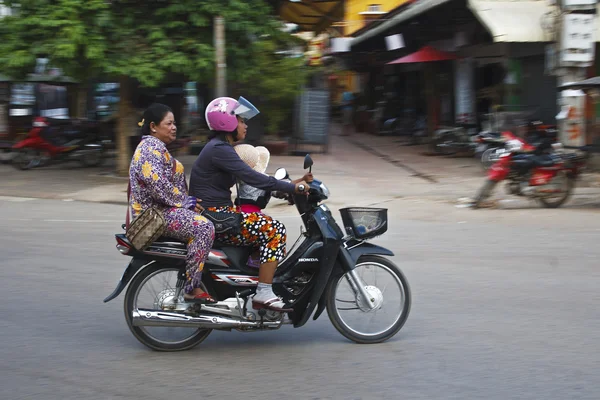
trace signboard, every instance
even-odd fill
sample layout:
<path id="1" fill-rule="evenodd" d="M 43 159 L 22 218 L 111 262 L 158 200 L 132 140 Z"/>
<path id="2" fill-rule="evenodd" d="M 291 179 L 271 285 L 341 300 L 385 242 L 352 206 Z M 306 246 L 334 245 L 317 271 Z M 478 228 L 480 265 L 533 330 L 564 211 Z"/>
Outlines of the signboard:
<path id="1" fill-rule="evenodd" d="M 473 78 L 474 74 L 474 65 L 472 60 L 467 58 L 456 60 L 455 77 L 455 101 L 456 105 L 455 110 L 455 116 L 456 122 L 470 123 L 474 123 L 476 117 L 474 108 L 475 98 L 475 94 Z"/>
<path id="2" fill-rule="evenodd" d="M 295 138 L 304 143 L 327 145 L 328 141 L 330 106 L 329 92 L 325 90 L 307 89 L 297 98 L 296 111 Z"/>
<path id="3" fill-rule="evenodd" d="M 591 66 L 594 60 L 595 52 L 595 43 L 594 39 L 595 23 L 595 15 L 591 14 L 580 14 L 574 13 L 572 14 L 567 14 L 563 16 L 563 29 L 560 46 L 560 61 L 562 65 L 570 65 L 582 67 L 585 66 Z"/>
<path id="4" fill-rule="evenodd" d="M 39 84 L 38 91 L 38 101 L 39 115 L 45 117 L 59 119 L 68 119 L 69 117 L 67 91 L 66 87 L 46 84 Z"/>
<path id="5" fill-rule="evenodd" d="M 566 90 L 562 92 L 562 108 L 556 118 L 559 126 L 560 138 L 561 143 L 568 146 L 584 146 L 586 141 L 585 133 L 586 129 L 585 116 L 585 94 L 580 90 Z"/>

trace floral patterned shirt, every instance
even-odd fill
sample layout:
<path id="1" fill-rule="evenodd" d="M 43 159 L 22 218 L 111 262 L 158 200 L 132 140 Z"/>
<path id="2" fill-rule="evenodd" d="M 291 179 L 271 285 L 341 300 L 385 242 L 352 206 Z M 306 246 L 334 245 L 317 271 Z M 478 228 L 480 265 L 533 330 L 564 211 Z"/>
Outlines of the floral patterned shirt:
<path id="1" fill-rule="evenodd" d="M 142 211 L 153 206 L 163 208 L 180 207 L 192 209 L 196 206 L 196 198 L 188 196 L 183 165 L 171 156 L 164 142 L 152 136 L 143 136 L 135 151 L 130 165 L 129 176 L 131 188 L 130 205 L 133 218 L 137 217 Z M 175 173 L 173 173 L 173 163 L 175 163 Z"/>

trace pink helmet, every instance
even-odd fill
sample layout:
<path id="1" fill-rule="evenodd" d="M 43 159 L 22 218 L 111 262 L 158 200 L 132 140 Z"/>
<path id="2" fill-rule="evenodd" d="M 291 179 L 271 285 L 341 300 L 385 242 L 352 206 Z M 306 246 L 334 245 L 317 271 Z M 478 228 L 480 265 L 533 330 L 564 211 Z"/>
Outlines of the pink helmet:
<path id="1" fill-rule="evenodd" d="M 205 118 L 210 130 L 216 131 L 233 132 L 236 128 L 238 124 L 237 117 L 238 115 L 247 120 L 253 117 L 259 113 L 258 109 L 248 101 L 242 97 L 238 100 L 228 97 L 220 97 L 211 101 L 206 108 L 205 113 Z"/>
<path id="2" fill-rule="evenodd" d="M 210 130 L 229 132 L 235 131 L 238 123 L 234 110 L 238 107 L 238 103 L 235 99 L 228 97 L 220 97 L 211 101 L 206 108 L 205 113 L 206 121 Z"/>

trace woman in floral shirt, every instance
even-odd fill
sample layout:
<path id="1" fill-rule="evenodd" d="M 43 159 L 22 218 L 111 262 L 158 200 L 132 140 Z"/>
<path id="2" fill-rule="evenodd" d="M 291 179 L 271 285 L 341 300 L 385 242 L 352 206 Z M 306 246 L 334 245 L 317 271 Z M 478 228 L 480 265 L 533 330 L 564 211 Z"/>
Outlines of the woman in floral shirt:
<path id="1" fill-rule="evenodd" d="M 200 199 L 188 195 L 187 185 L 183 165 L 171 156 L 166 146 L 177 138 L 173 112 L 166 105 L 155 103 L 146 110 L 141 123 L 142 139 L 135 152 L 130 167 L 130 175 L 131 193 L 130 204 L 133 219 L 144 210 L 153 206 L 161 208 L 166 221 L 166 229 L 165 236 L 172 237 L 187 243 L 187 266 L 184 298 L 188 301 L 198 303 L 216 303 L 214 299 L 200 288 L 203 267 L 214 239 L 214 227 L 211 222 L 196 212 L 201 210 Z"/>

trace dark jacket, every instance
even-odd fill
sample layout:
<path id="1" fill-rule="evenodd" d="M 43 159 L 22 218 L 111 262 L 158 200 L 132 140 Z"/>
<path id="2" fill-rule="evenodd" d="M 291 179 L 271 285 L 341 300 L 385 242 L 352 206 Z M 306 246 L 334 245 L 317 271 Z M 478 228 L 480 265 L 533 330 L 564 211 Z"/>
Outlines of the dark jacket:
<path id="1" fill-rule="evenodd" d="M 278 180 L 272 177 L 256 172 L 240 159 L 232 146 L 221 138 L 212 138 L 205 146 L 194 163 L 191 173 L 189 194 L 202 200 L 202 207 L 213 207 L 232 206 L 230 187 L 235 186 L 235 177 L 254 187 L 268 191 L 280 191 L 288 193 L 294 193 L 295 185 L 288 182 Z"/>

